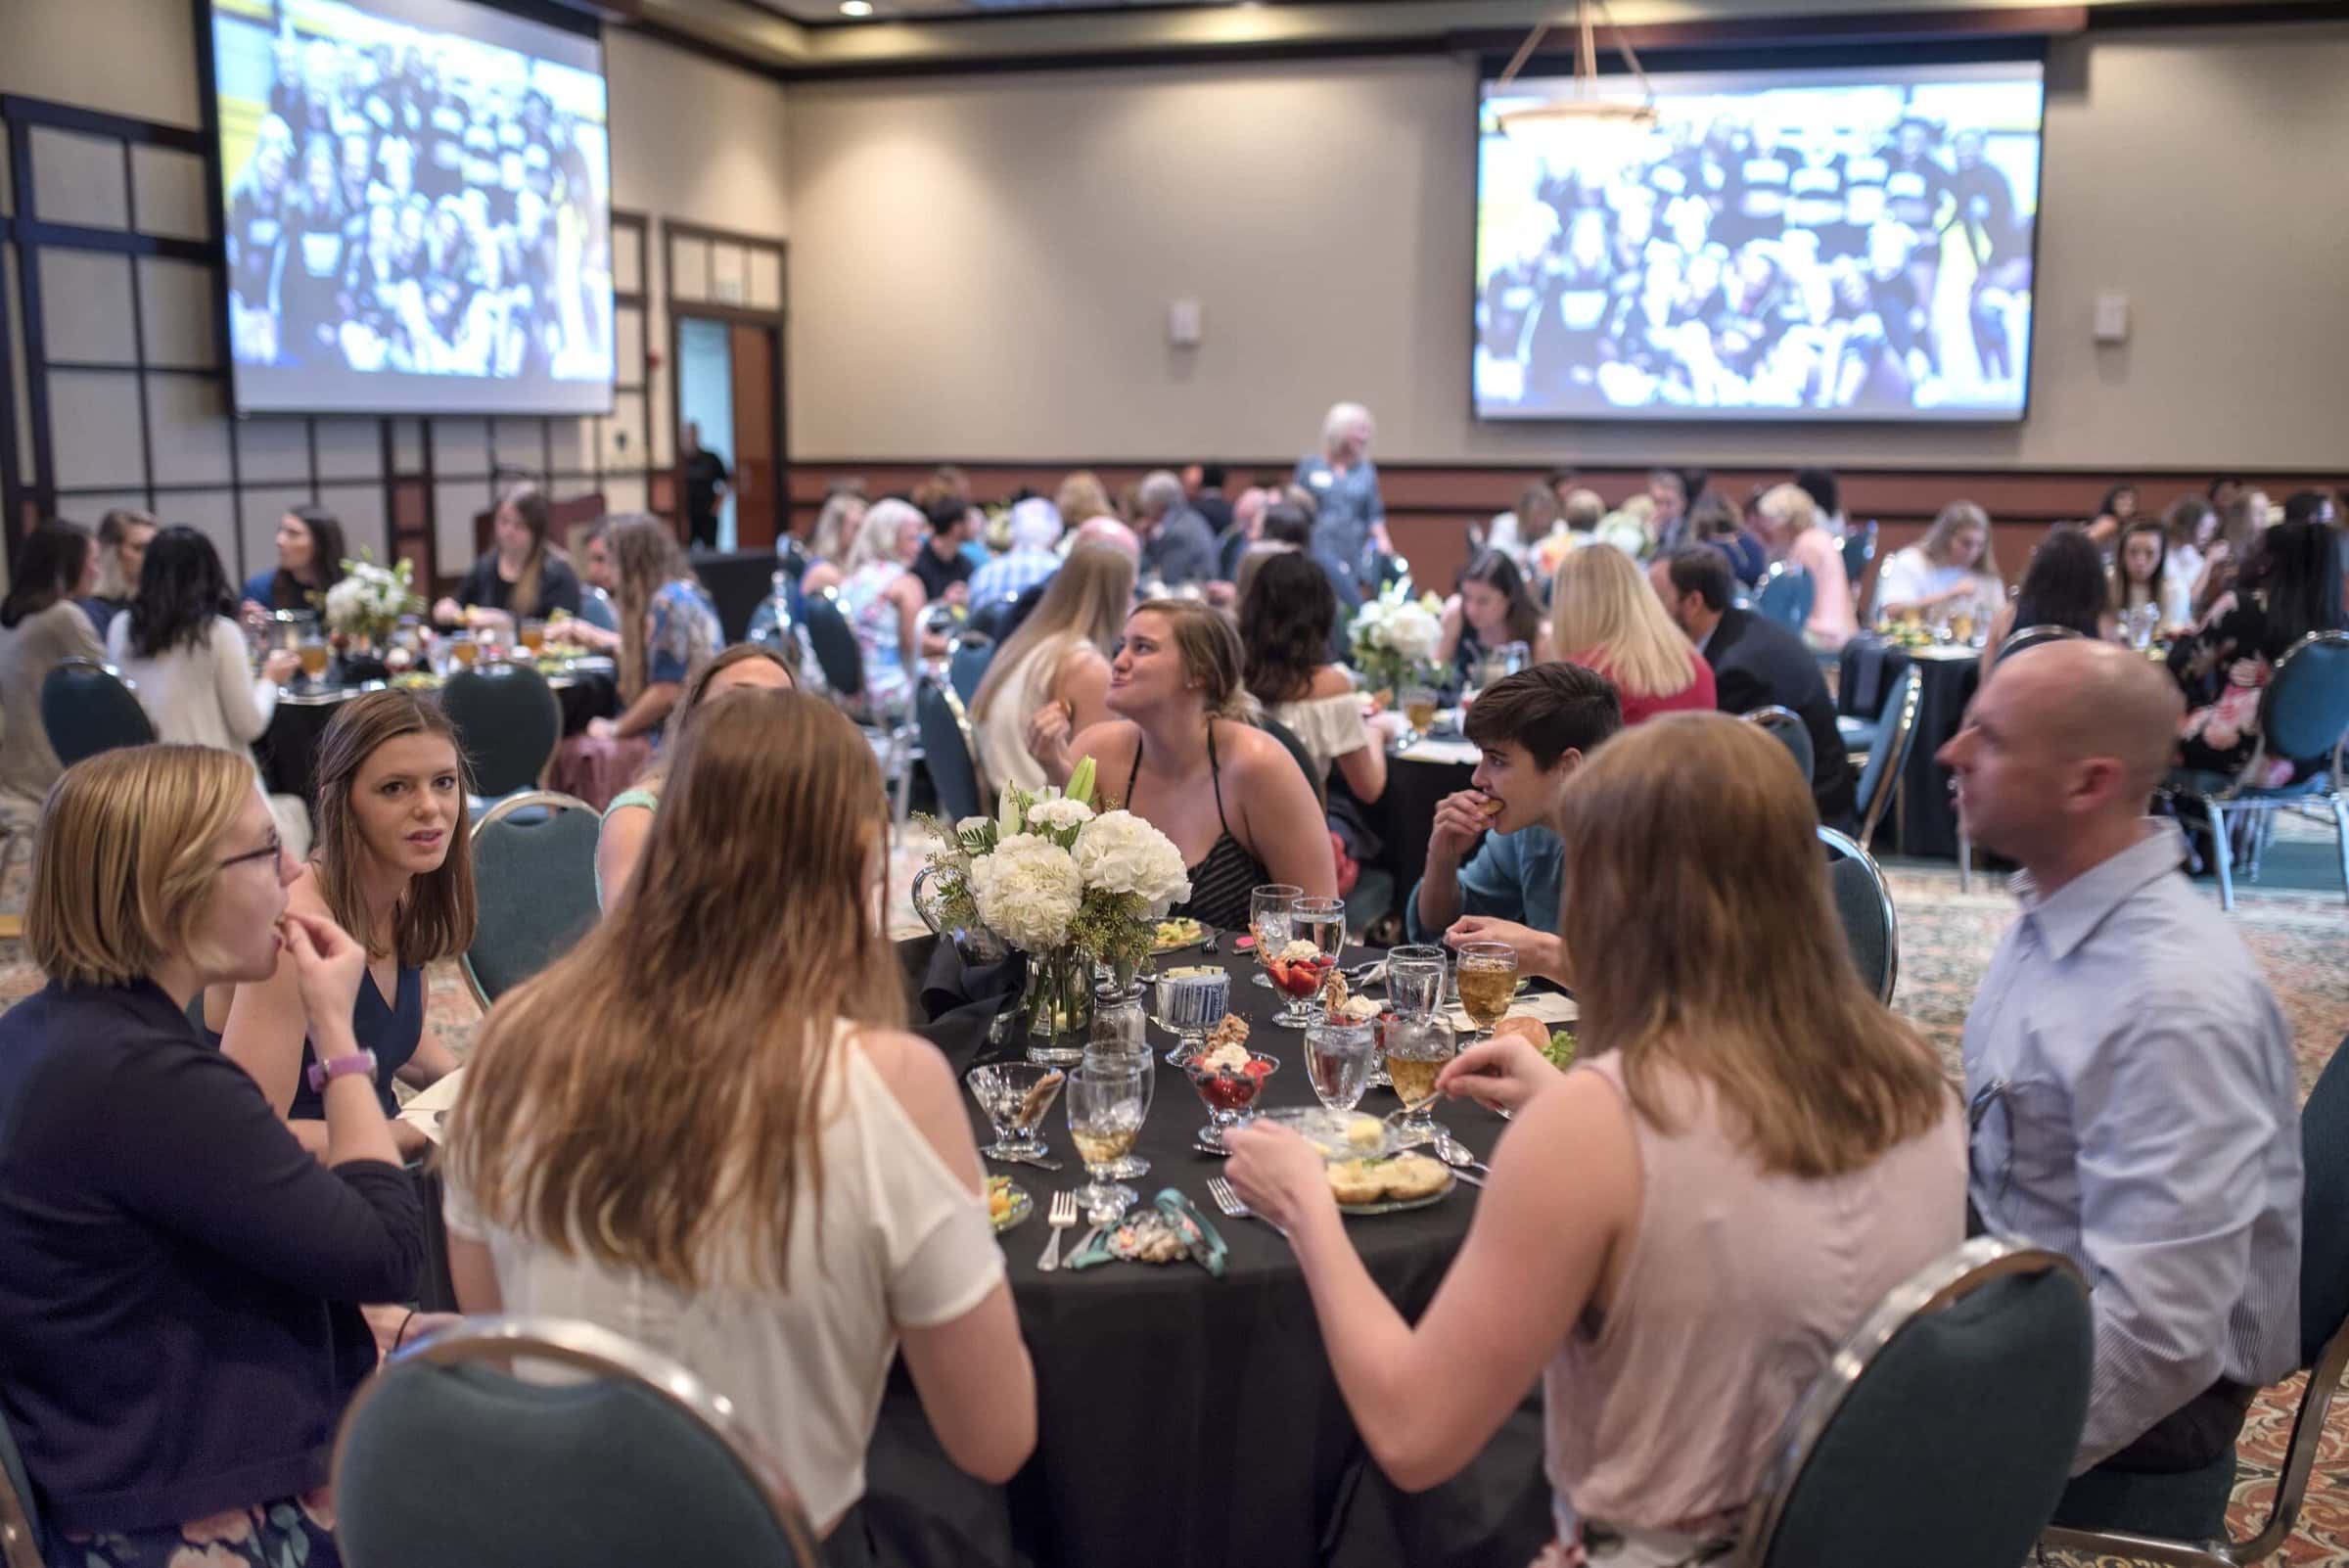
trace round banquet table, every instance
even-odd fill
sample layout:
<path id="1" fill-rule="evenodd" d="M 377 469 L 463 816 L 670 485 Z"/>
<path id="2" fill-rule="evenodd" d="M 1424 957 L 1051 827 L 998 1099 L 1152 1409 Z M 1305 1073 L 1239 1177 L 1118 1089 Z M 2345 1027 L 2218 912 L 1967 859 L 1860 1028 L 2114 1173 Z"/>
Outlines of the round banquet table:
<path id="1" fill-rule="evenodd" d="M 1911 651 L 1911 667 L 1916 671 L 1920 690 L 1914 736 L 1903 774 L 1905 793 L 1897 818 L 1887 824 L 1897 826 L 1899 851 L 1912 856 L 1955 859 L 1958 850 L 1958 819 L 1951 792 L 1952 772 L 1936 760 L 1940 749 L 1957 734 L 1979 682 L 1979 651 L 1968 648 L 1929 648 Z"/>
<path id="2" fill-rule="evenodd" d="M 1050 1194 L 1084 1182 L 1057 1101 L 1042 1131 L 1060 1173 L 988 1161 L 1035 1197 L 1036 1214 L 1001 1238 L 1022 1328 L 1036 1369 L 1039 1426 L 1036 1454 L 1003 1495 L 1009 1541 L 990 1543 L 983 1488 L 949 1472 L 899 1377 L 875 1445 L 866 1508 L 884 1562 L 1011 1562 L 1084 1568 L 1298 1568 L 1306 1564 L 1441 1563 L 1521 1565 L 1549 1538 L 1548 1492 L 1542 1471 L 1538 1402 L 1521 1408 L 1461 1478 L 1414 1497 L 1398 1494 L 1370 1465 L 1330 1372 L 1305 1282 L 1285 1241 L 1262 1222 L 1222 1217 L 1206 1190 L 1222 1162 L 1193 1147 L 1208 1113 L 1183 1072 L 1160 1060 L 1152 1107 L 1136 1147 L 1152 1170 L 1129 1182 L 1145 1204 L 1167 1186 L 1178 1187 L 1221 1231 L 1229 1253 L 1221 1280 L 1190 1262 L 1037 1271 Z M 1408 1317 L 1423 1312 L 1466 1232 L 1478 1194 L 1463 1181 L 1428 1210 L 1348 1220 L 1347 1229 L 1374 1279 Z M 1302 1033 L 1269 1022 L 1281 998 L 1252 983 L 1253 959 L 1190 952 L 1161 962 L 1221 963 L 1233 973 L 1232 1009 L 1252 1023 L 1251 1046 L 1280 1059 L 1260 1102 L 1265 1107 L 1314 1104 L 1302 1056 Z M 1481 1158 L 1488 1158 L 1505 1124 L 1467 1101 L 1441 1104 L 1437 1118 Z M 957 1072 L 1006 1053 L 984 1045 L 984 1019 L 942 1043 Z M 1361 1109 L 1379 1115 L 1397 1107 L 1391 1091 L 1372 1088 Z M 992 1131 L 965 1090 L 974 1131 L 984 1146 Z M 1152 1025 L 1149 1038 L 1162 1056 L 1173 1038 Z M 1063 1235 L 1064 1254 L 1086 1230 L 1082 1222 Z"/>
<path id="3" fill-rule="evenodd" d="M 382 681 L 354 685 L 294 686 L 282 688 L 267 726 L 255 748 L 269 792 L 311 801 L 316 748 L 326 728 L 342 706 L 362 693 L 383 688 Z M 567 736 L 583 730 L 591 718 L 619 714 L 618 692 L 609 659 L 594 658 L 576 661 L 570 671 L 546 676 L 562 710 L 562 733 Z"/>

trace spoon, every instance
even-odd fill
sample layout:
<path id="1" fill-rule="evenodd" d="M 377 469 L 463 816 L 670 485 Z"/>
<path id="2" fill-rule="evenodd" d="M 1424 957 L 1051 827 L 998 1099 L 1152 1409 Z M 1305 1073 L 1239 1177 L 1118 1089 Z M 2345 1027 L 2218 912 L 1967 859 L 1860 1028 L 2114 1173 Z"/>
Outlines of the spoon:
<path id="1" fill-rule="evenodd" d="M 1446 1130 L 1439 1127 L 1434 1147 L 1439 1157 L 1453 1169 L 1459 1179 L 1480 1187 L 1485 1184 L 1484 1177 L 1490 1176 L 1490 1170 L 1479 1161 Z"/>

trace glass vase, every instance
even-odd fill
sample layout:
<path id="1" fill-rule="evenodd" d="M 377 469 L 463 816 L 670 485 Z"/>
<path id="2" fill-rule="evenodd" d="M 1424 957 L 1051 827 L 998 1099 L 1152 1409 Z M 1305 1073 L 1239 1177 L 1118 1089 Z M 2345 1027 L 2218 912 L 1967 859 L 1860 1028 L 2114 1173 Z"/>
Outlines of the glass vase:
<path id="1" fill-rule="evenodd" d="M 1093 964 L 1086 953 L 1071 945 L 1047 953 L 1031 955 L 1022 1006 L 1028 1017 L 1029 1060 L 1069 1068 L 1082 1061 L 1091 1023 Z"/>

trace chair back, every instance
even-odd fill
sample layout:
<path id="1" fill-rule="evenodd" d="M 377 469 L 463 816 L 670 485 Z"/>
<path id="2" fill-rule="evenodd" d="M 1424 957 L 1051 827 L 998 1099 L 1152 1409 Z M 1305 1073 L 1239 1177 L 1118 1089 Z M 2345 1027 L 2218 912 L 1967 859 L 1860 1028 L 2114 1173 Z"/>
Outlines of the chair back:
<path id="1" fill-rule="evenodd" d="M 2270 758 L 2316 759 L 2331 753 L 2349 730 L 2349 631 L 2311 632 L 2282 656 L 2263 696 L 2261 724 L 2265 750 Z"/>
<path id="2" fill-rule="evenodd" d="M 1912 661 L 1909 651 L 1865 630 L 1850 639 L 1838 657 L 1837 709 L 1839 715 L 1874 720 L 1880 717 L 1889 703 L 1892 684 Z"/>
<path id="3" fill-rule="evenodd" d="M 567 951 L 595 924 L 599 911 L 595 875 L 600 817 L 593 807 L 572 796 L 532 791 L 498 802 L 471 830 L 478 894 L 478 920 L 474 941 L 462 957 L 462 971 L 477 1001 L 486 1010 L 501 994 L 530 978 Z"/>
<path id="4" fill-rule="evenodd" d="M 333 1463 L 338 1544 L 349 1568 L 533 1568 L 552 1563 L 680 1563 L 706 1568 L 814 1568 L 820 1559 L 814 1530 L 793 1487 L 740 1424 L 729 1402 L 681 1364 L 597 1325 L 550 1318 L 472 1317 L 394 1355 L 357 1393 L 342 1423 Z M 561 1370 L 562 1382 L 523 1380 L 510 1369 L 516 1362 Z"/>
<path id="5" fill-rule="evenodd" d="M 51 746 L 62 764 L 68 766 L 110 750 L 152 743 L 155 730 L 129 682 L 111 667 L 84 658 L 72 657 L 61 661 L 43 679 L 40 692 L 40 715 Z"/>
<path id="6" fill-rule="evenodd" d="M 1810 617 L 1815 603 L 1816 584 L 1809 572 L 1782 560 L 1773 564 L 1765 576 L 1755 597 L 1755 610 L 1762 616 L 1790 630 L 1800 631 Z"/>
<path id="7" fill-rule="evenodd" d="M 2013 630 L 2000 645 L 1997 658 L 2002 661 L 2015 654 L 2050 643 L 2081 638 L 2084 634 L 2075 628 L 2058 624 L 2043 623 Z"/>
<path id="8" fill-rule="evenodd" d="M 1733 1563 L 1739 1568 L 1826 1568 L 1830 1565 L 1900 1564 L 1904 1568 L 1969 1568 L 2025 1561 L 2063 1491 L 2086 1413 L 2092 1356 L 2091 1311 L 2080 1272 L 2062 1256 L 1993 1236 L 1968 1241 L 1896 1288 L 1839 1349 L 1780 1428 L 1775 1458 L 1748 1508 Z"/>
<path id="9" fill-rule="evenodd" d="M 1011 593 L 994 596 L 988 602 L 972 605 L 963 624 L 966 635 L 975 635 L 990 643 L 1003 641 L 1013 612 L 1020 602 L 1021 594 Z"/>
<path id="10" fill-rule="evenodd" d="M 976 746 L 961 700 L 951 688 L 924 675 L 917 684 L 914 701 L 914 715 L 924 761 L 938 798 L 941 813 L 948 823 L 985 812 L 987 796 Z"/>
<path id="11" fill-rule="evenodd" d="M 2345 1038 L 2326 1065 L 2300 1115 L 2304 1169 L 2301 1284 L 2301 1365 L 2313 1366 L 2349 1321 L 2349 1038 Z"/>
<path id="12" fill-rule="evenodd" d="M 43 1568 L 42 1530 L 28 1477 L 8 1427 L 4 1412 L 0 1412 L 0 1568 Z"/>
<path id="13" fill-rule="evenodd" d="M 617 632 L 619 628 L 618 614 L 610 596 L 604 588 L 590 585 L 582 585 L 580 619 L 603 630 Z"/>
<path id="14" fill-rule="evenodd" d="M 1893 797 L 1912 745 L 1922 689 L 1912 663 L 1898 674 L 1888 694 L 1886 707 L 1858 782 L 1856 805 L 1861 820 L 1860 845 L 1868 846 Z"/>
<path id="15" fill-rule="evenodd" d="M 1317 802 L 1326 809 L 1327 804 L 1327 786 L 1313 758 L 1298 735 L 1287 726 L 1267 714 L 1256 719 L 1257 726 L 1276 739 L 1293 757 L 1313 789 Z"/>
<path id="16" fill-rule="evenodd" d="M 1848 580 L 1856 593 L 1867 568 L 1873 561 L 1877 548 L 1878 523 L 1871 519 L 1864 527 L 1848 535 L 1842 543 L 1842 552 Z"/>
<path id="17" fill-rule="evenodd" d="M 997 643 L 989 636 L 967 631 L 952 641 L 948 655 L 948 680 L 956 696 L 965 706 L 972 702 L 997 649 Z"/>
<path id="18" fill-rule="evenodd" d="M 1879 1001 L 1889 1006 L 1897 987 L 1899 951 L 1897 913 L 1880 867 L 1866 851 L 1845 834 L 1822 826 L 1816 831 L 1831 856 L 1828 869 L 1832 897 L 1857 969 Z"/>
<path id="19" fill-rule="evenodd" d="M 804 597 L 802 622 L 825 683 L 840 699 L 852 701 L 861 698 L 864 690 L 863 657 L 833 590 L 826 589 Z"/>
<path id="20" fill-rule="evenodd" d="M 1798 715 L 1780 705 L 1771 705 L 1742 714 L 1742 718 L 1768 731 L 1787 749 L 1806 782 L 1814 777 L 1816 761 L 1815 749 L 1808 729 Z"/>
<path id="21" fill-rule="evenodd" d="M 529 663 L 502 663 L 458 669 L 449 676 L 440 693 L 440 705 L 457 732 L 472 767 L 475 793 L 489 800 L 535 787 L 562 738 L 561 707 L 546 679 Z"/>

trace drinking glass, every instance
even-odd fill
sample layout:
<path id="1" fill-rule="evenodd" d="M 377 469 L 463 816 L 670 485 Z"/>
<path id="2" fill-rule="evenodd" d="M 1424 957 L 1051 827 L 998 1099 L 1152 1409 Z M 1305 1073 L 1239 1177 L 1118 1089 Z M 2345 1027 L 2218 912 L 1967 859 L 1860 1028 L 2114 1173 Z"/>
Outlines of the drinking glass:
<path id="1" fill-rule="evenodd" d="M 1414 684 L 1403 688 L 1398 700 L 1410 729 L 1420 736 L 1425 736 L 1433 727 L 1438 710 L 1438 693 L 1434 688 L 1424 684 Z"/>
<path id="2" fill-rule="evenodd" d="M 1095 1222 L 1123 1214 L 1137 1199 L 1134 1190 L 1111 1179 L 1120 1161 L 1129 1154 L 1146 1115 L 1144 1068 L 1128 1061 L 1107 1059 L 1080 1065 L 1069 1077 L 1064 1096 L 1071 1134 L 1091 1180 L 1076 1193 L 1079 1202 Z"/>
<path id="3" fill-rule="evenodd" d="M 965 1075 L 965 1081 L 995 1131 L 995 1141 L 980 1151 L 988 1157 L 1002 1160 L 1023 1160 L 1042 1157 L 1047 1149 L 1038 1132 L 1050 1104 L 1062 1087 L 1066 1077 L 1058 1068 L 1015 1060 L 976 1066 Z"/>
<path id="4" fill-rule="evenodd" d="M 1176 973 L 1161 970 L 1154 984 L 1156 1019 L 1161 1028 L 1177 1035 L 1177 1044 L 1167 1053 L 1168 1065 L 1179 1067 L 1202 1046 L 1206 1038 L 1228 1012 L 1230 975 L 1221 967 L 1198 966 L 1198 972 Z"/>
<path id="5" fill-rule="evenodd" d="M 1375 1034 L 1371 1025 L 1325 1017 L 1308 1026 L 1306 1033 L 1306 1051 L 1309 1075 L 1314 1093 L 1324 1107 L 1337 1112 L 1351 1112 L 1365 1093 L 1376 1049 Z"/>
<path id="6" fill-rule="evenodd" d="M 1302 889 L 1294 885 L 1267 884 L 1252 889 L 1250 902 L 1250 925 L 1259 966 L 1254 984 L 1268 989 L 1273 986 L 1266 969 L 1291 938 L 1290 910 L 1302 894 Z"/>
<path id="7" fill-rule="evenodd" d="M 1389 950 L 1386 986 L 1390 1011 L 1400 1014 L 1426 1015 L 1441 1010 L 1447 976 L 1447 959 L 1443 947 L 1430 945 L 1398 945 Z"/>
<path id="8" fill-rule="evenodd" d="M 313 630 L 304 635 L 297 650 L 301 670 L 306 681 L 313 686 L 319 683 L 326 671 L 331 661 L 331 649 L 325 640 Z"/>
<path id="9" fill-rule="evenodd" d="M 1521 672 L 1532 665 L 1531 649 L 1528 643 L 1523 641 L 1512 641 L 1501 644 L 1497 651 L 1497 656 L 1505 674 L 1512 675 Z"/>
<path id="10" fill-rule="evenodd" d="M 448 639 L 449 656 L 458 669 L 469 669 L 474 666 L 478 650 L 478 646 L 473 635 L 460 633 Z"/>
<path id="11" fill-rule="evenodd" d="M 1431 1109 L 1437 1096 L 1436 1083 L 1445 1065 L 1457 1054 L 1459 1044 L 1452 1026 L 1442 1013 L 1392 1018 L 1388 1022 L 1383 1049 L 1384 1063 L 1405 1112 L 1398 1126 L 1399 1140 L 1413 1146 L 1436 1138 Z"/>
<path id="12" fill-rule="evenodd" d="M 1274 986 L 1289 999 L 1272 1021 L 1286 1028 L 1303 1028 L 1319 1014 L 1317 997 L 1344 945 L 1346 933 L 1344 901 L 1331 897 L 1296 899 L 1290 913 L 1291 941 L 1302 940 L 1311 943 L 1315 951 L 1311 958 L 1292 961 L 1274 957 L 1270 971 Z"/>
<path id="13" fill-rule="evenodd" d="M 534 658 L 543 651 L 546 633 L 546 623 L 542 620 L 525 620 L 520 625 L 519 638 L 521 646 Z"/>
<path id="14" fill-rule="evenodd" d="M 1516 953 L 1509 945 L 1498 943 L 1471 943 L 1460 945 L 1455 975 L 1462 1006 L 1473 1024 L 1479 1040 L 1491 1038 L 1492 1030 L 1506 1016 L 1514 994 L 1518 969 Z"/>
<path id="15" fill-rule="evenodd" d="M 1154 1096 L 1156 1057 L 1147 1041 L 1140 988 L 1136 986 L 1121 992 L 1111 984 L 1098 989 L 1089 1038 L 1081 1060 L 1081 1067 L 1098 1065 L 1140 1072 L 1142 1084 L 1142 1107 L 1145 1120 Z M 1120 1179 L 1132 1179 L 1147 1175 L 1151 1167 L 1145 1158 L 1128 1153 L 1108 1166 L 1107 1174 Z"/>

